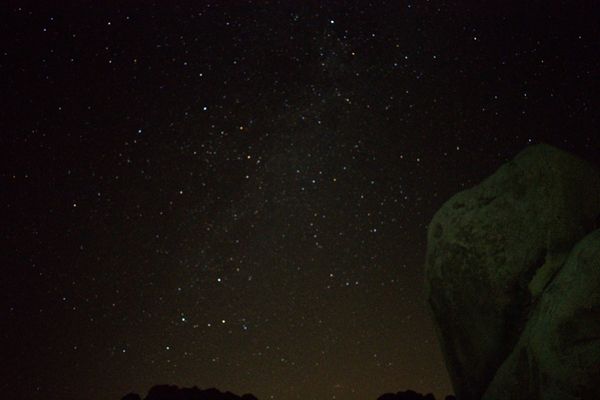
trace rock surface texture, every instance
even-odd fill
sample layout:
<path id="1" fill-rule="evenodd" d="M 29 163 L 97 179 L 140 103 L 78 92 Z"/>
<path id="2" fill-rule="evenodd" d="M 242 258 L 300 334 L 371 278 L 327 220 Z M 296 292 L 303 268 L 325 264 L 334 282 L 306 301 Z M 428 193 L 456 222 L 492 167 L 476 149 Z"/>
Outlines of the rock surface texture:
<path id="1" fill-rule="evenodd" d="M 579 399 L 589 400 L 600 399 L 600 229 L 587 236 L 575 246 L 564 265 L 542 295 L 538 305 L 533 312 L 516 347 L 501 367 L 489 387 L 483 399 L 488 400 L 521 398 L 532 399 L 574 400 Z"/>
<path id="2" fill-rule="evenodd" d="M 479 185 L 454 196 L 436 213 L 429 227 L 426 272 L 428 298 L 454 389 L 459 400 L 542 399 L 576 399 L 588 393 L 598 393 L 600 363 L 600 267 L 599 262 L 600 234 L 592 233 L 600 215 L 600 174 L 594 166 L 565 152 L 547 145 L 536 145 L 526 149 Z"/>

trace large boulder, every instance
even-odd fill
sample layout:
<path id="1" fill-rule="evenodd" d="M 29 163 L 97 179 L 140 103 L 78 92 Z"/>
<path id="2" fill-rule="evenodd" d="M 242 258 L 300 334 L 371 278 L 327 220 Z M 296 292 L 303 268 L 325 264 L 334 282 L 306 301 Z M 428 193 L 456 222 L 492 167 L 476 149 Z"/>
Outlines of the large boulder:
<path id="1" fill-rule="evenodd" d="M 600 400 L 600 229 L 585 238 L 573 249 L 566 262 L 544 292 L 534 310 L 517 346 L 500 368 L 485 394 L 484 400 L 523 399 L 566 400 Z"/>
<path id="2" fill-rule="evenodd" d="M 536 145 L 526 149 L 479 185 L 454 196 L 436 213 L 429 227 L 426 267 L 427 294 L 450 376 L 458 399 L 463 400 L 481 399 L 497 370 L 515 348 L 528 319 L 532 308 L 562 265 L 575 244 L 591 231 L 600 213 L 600 176 L 597 170 L 588 163 L 565 152 L 547 145 Z"/>

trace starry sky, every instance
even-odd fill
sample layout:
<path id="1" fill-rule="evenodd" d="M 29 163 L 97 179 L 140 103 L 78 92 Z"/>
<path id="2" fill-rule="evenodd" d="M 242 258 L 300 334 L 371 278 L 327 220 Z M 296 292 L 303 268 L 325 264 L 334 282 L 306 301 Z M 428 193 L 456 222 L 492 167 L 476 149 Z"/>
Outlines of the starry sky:
<path id="1" fill-rule="evenodd" d="M 166 2 L 81 2 L 52 7 L 49 2 L 13 2 L 3 5 L 3 41 L 0 54 L 3 99 L 0 140 L 3 163 L 0 178 L 3 253 L 1 289 L 2 391 L 17 399 L 116 399 L 131 390 L 143 393 L 159 382 L 252 393 L 261 399 L 374 399 L 384 392 L 411 389 L 443 396 L 452 392 L 424 297 L 425 230 L 435 211 L 453 194 L 477 183 L 528 144 L 546 142 L 592 160 L 600 154 L 599 6 L 587 1 L 498 2 L 440 1 L 278 1 L 195 2 L 193 6 Z"/>

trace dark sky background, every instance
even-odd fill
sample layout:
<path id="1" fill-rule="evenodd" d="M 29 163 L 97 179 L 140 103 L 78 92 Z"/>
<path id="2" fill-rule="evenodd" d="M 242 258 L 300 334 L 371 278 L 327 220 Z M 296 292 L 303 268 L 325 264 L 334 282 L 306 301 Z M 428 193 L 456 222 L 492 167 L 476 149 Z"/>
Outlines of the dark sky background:
<path id="1" fill-rule="evenodd" d="M 0 69 L 4 107 L 0 108 L 2 242 L 1 319 L 2 356 L 0 391 L 15 399 L 116 399 L 131 390 L 144 394 L 152 384 L 170 383 L 253 393 L 262 400 L 325 399 L 368 400 L 386 392 L 410 389 L 444 395 L 452 392 L 424 298 L 423 271 L 427 225 L 436 210 L 453 194 L 478 182 L 530 143 L 547 142 L 591 160 L 600 154 L 599 123 L 600 7 L 589 1 L 476 2 L 458 1 L 243 1 L 196 2 L 193 7 L 167 2 L 83 2 L 58 8 L 41 2 L 11 2 L 2 6 Z"/>

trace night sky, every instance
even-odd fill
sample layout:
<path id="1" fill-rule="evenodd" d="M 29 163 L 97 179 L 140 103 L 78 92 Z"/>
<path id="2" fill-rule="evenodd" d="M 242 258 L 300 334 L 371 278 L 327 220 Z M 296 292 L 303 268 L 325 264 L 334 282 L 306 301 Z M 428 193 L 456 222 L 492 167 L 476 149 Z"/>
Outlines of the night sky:
<path id="1" fill-rule="evenodd" d="M 166 383 L 251 393 L 263 400 L 324 399 L 373 400 L 385 392 L 410 389 L 444 395 L 452 392 L 424 297 L 424 260 L 427 226 L 435 211 L 453 194 L 477 183 L 530 143 L 547 142 L 591 160 L 600 154 L 600 6 L 591 1 L 490 2 L 448 1 L 313 2 L 283 1 L 196 2 L 193 7 L 166 2 L 140 2 L 135 6 L 90 1 L 54 9 L 39 2 L 10 2 L 2 7 L 0 68 L 4 106 L 0 108 L 2 243 L 0 392 L 14 399 L 118 399 L 130 390 L 144 394 L 153 384 Z"/>

